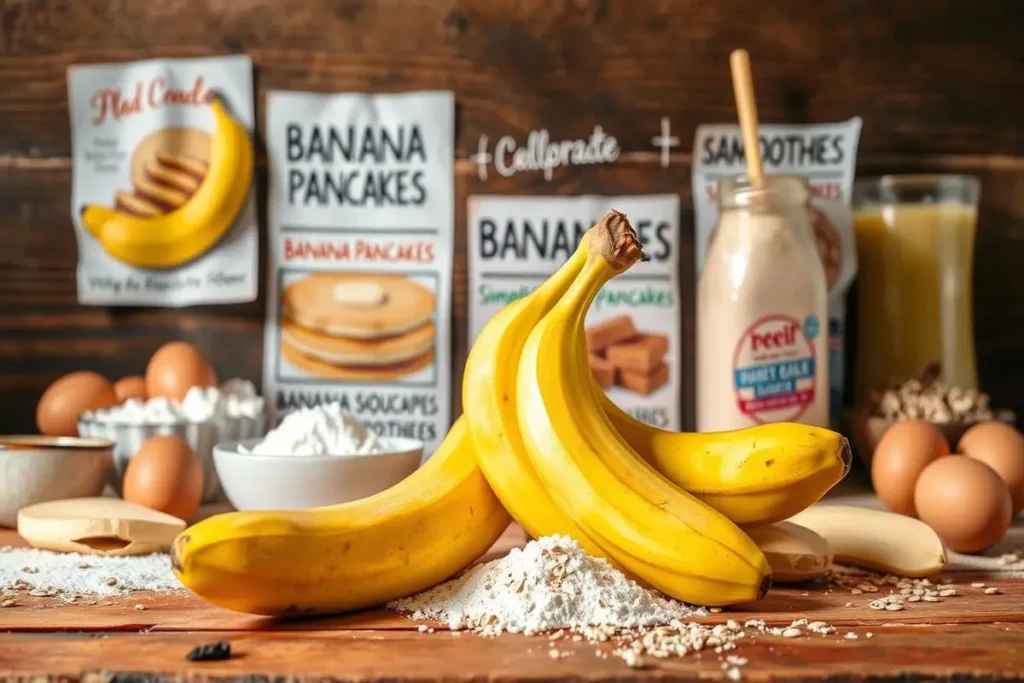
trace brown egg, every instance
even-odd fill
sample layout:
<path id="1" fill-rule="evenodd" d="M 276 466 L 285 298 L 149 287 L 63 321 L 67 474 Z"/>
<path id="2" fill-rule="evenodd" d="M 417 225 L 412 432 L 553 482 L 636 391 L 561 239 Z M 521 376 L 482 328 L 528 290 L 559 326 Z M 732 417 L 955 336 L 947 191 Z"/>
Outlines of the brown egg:
<path id="1" fill-rule="evenodd" d="M 176 435 L 162 435 L 149 438 L 128 462 L 123 481 L 123 498 L 128 501 L 187 520 L 195 513 L 201 503 L 203 484 L 203 475 L 201 463 L 187 443 Z"/>
<path id="2" fill-rule="evenodd" d="M 935 460 L 950 453 L 949 445 L 943 434 L 930 422 L 923 420 L 908 420 L 895 423 L 886 430 L 879 441 L 872 456 L 871 477 L 875 491 L 884 504 L 893 511 L 903 515 L 917 516 L 914 505 L 915 485 L 921 472 Z"/>
<path id="3" fill-rule="evenodd" d="M 145 377 L 139 376 L 127 376 L 114 383 L 113 387 L 119 403 L 122 403 L 129 399 L 147 400 Z"/>
<path id="4" fill-rule="evenodd" d="M 113 387 L 109 380 L 96 372 L 82 371 L 68 374 L 60 378 L 48 387 L 38 402 L 36 412 L 36 424 L 41 434 L 53 436 L 78 436 L 77 421 L 82 412 L 107 408 L 117 405 L 118 400 Z"/>
<path id="5" fill-rule="evenodd" d="M 998 421 L 990 421 L 972 427 L 964 434 L 959 443 L 959 451 L 966 456 L 982 461 L 994 470 L 1008 486 L 1010 491 L 1014 514 L 1024 508 L 1024 436 L 1012 426 Z"/>
<path id="6" fill-rule="evenodd" d="M 216 385 L 216 375 L 205 359 L 201 351 L 191 344 L 179 341 L 165 344 L 152 356 L 147 366 L 145 378 L 147 396 L 152 397 L 160 397 L 182 401 L 191 387 L 207 387 Z"/>
<path id="7" fill-rule="evenodd" d="M 915 491 L 915 505 L 921 520 L 933 528 L 950 549 L 960 552 L 971 553 L 983 551 L 1001 540 L 1008 528 L 1012 517 L 1011 498 L 1007 486 L 991 468 L 978 460 L 957 455 L 940 458 L 926 467 L 918 479 Z"/>

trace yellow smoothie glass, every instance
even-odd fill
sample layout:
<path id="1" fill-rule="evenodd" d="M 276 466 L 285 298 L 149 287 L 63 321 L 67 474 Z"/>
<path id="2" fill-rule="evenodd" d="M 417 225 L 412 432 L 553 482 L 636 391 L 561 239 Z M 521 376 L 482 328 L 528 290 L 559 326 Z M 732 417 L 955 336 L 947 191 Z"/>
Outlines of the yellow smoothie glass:
<path id="1" fill-rule="evenodd" d="M 856 181 L 853 196 L 854 223 L 859 267 L 857 279 L 858 302 L 856 363 L 854 368 L 856 400 L 860 403 L 872 391 L 886 387 L 893 379 L 915 377 L 931 362 L 941 363 L 943 379 L 952 386 L 978 388 L 972 314 L 972 285 L 974 250 L 980 183 L 973 177 L 958 175 L 894 175 Z"/>

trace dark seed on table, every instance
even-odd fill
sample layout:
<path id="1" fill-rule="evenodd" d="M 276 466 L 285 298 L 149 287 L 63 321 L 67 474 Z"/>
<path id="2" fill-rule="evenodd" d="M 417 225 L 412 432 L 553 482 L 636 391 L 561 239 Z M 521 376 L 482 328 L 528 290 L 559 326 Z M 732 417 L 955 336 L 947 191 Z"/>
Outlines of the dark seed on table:
<path id="1" fill-rule="evenodd" d="M 194 648 L 186 655 L 186 659 L 193 662 L 206 661 L 220 661 L 228 659 L 231 655 L 231 651 L 230 644 L 225 641 L 219 641 L 214 643 L 200 645 Z"/>

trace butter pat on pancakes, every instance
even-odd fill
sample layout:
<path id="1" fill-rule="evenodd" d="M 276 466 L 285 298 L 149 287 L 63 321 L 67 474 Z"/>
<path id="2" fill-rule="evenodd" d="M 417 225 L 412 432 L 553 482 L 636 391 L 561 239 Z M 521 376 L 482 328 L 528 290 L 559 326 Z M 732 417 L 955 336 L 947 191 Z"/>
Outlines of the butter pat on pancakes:
<path id="1" fill-rule="evenodd" d="M 315 376 L 340 380 L 388 381 L 417 372 L 433 363 L 436 331 L 434 322 L 435 294 L 424 286 L 402 275 L 337 273 L 315 273 L 286 286 L 282 296 L 281 343 L 283 354 L 293 365 Z"/>

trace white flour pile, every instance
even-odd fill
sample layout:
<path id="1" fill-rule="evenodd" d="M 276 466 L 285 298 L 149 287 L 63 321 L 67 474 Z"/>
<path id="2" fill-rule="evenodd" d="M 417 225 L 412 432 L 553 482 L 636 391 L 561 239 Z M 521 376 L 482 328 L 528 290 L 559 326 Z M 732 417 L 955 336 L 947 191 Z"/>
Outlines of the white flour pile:
<path id="1" fill-rule="evenodd" d="M 504 631 L 530 634 L 561 629 L 583 632 L 588 626 L 610 626 L 620 630 L 666 624 L 697 616 L 705 616 L 706 612 L 665 598 L 660 593 L 642 588 L 604 560 L 588 556 L 574 539 L 563 536 L 549 536 L 531 542 L 501 558 L 473 568 L 460 577 L 417 595 L 390 603 L 387 607 L 410 614 L 415 619 L 435 619 L 445 622 L 452 630 L 475 629 L 492 635 Z"/>
<path id="2" fill-rule="evenodd" d="M 344 411 L 339 403 L 335 402 L 297 410 L 287 415 L 278 426 L 267 434 L 264 440 L 254 446 L 248 453 L 258 455 L 293 456 L 350 456 L 384 452 L 385 447 L 376 434 L 365 426 L 353 415 Z"/>
<path id="3" fill-rule="evenodd" d="M 181 402 L 158 397 L 145 400 L 129 399 L 123 403 L 108 409 L 84 412 L 83 418 L 106 424 L 150 425 L 167 424 L 177 424 L 183 422 L 202 423 L 219 416 L 234 418 L 246 417 L 255 419 L 264 413 L 265 402 L 252 383 L 246 380 L 236 378 L 225 381 L 220 387 L 191 387 Z"/>
<path id="4" fill-rule="evenodd" d="M 168 554 L 161 554 L 133 557 L 108 557 L 70 553 L 55 553 L 41 550 L 2 548 L 0 552 L 0 595 L 7 597 L 13 594 L 24 593 L 35 596 L 55 596 L 60 597 L 94 595 L 101 596 L 114 596 L 140 590 L 161 591 L 183 590 L 183 586 L 172 573 Z"/>

